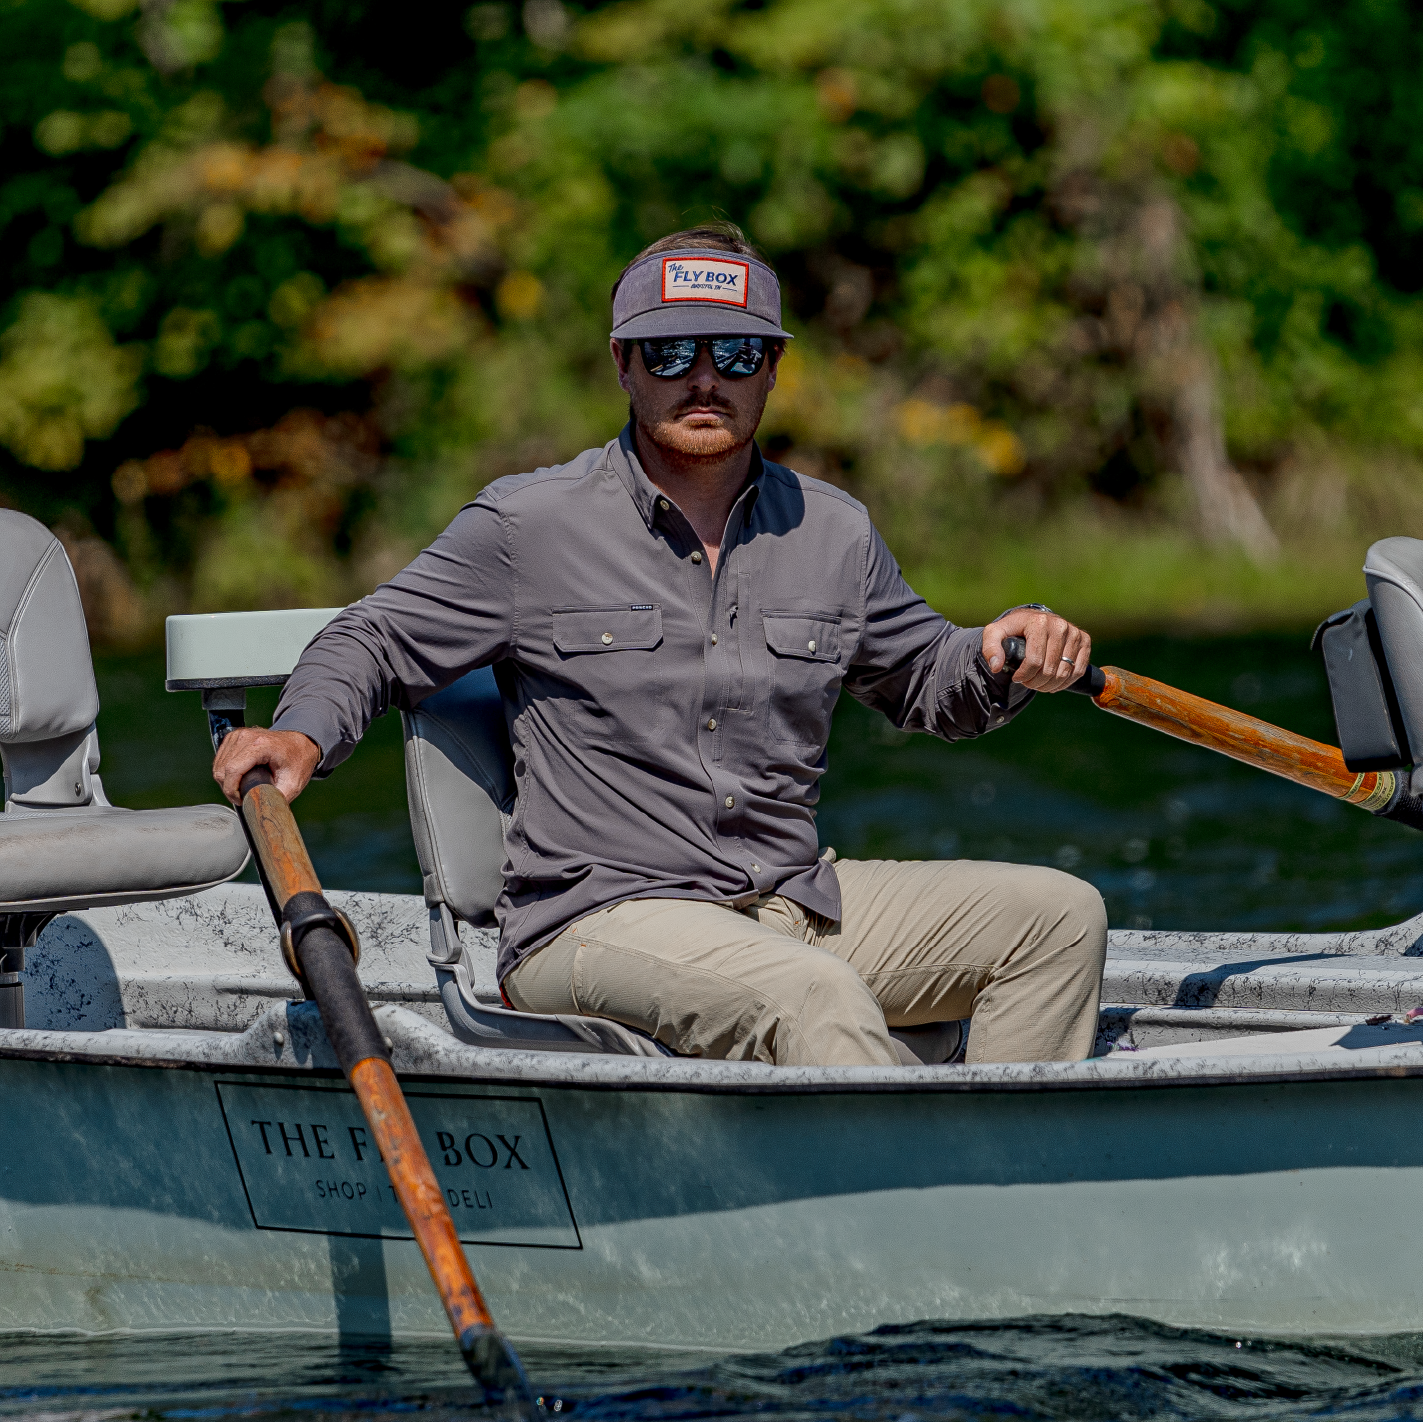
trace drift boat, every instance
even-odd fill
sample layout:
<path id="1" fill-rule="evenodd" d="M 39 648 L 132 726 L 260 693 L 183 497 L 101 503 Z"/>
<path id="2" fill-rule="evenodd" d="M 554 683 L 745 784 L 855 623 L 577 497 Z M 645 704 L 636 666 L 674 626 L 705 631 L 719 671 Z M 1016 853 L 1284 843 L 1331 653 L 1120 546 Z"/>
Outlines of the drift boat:
<path id="1" fill-rule="evenodd" d="M 679 1058 L 618 1023 L 512 1013 L 498 998 L 491 917 L 513 784 L 494 678 L 478 671 L 405 716 L 407 785 L 424 895 L 329 893 L 362 945 L 358 969 L 453 1217 L 496 1318 L 514 1340 L 756 1350 L 916 1319 L 1125 1312 L 1176 1324 L 1254 1333 L 1367 1333 L 1423 1329 L 1423 1295 L 1407 1225 L 1423 1190 L 1423 1030 L 1403 1020 L 1423 996 L 1423 915 L 1384 930 L 1330 934 L 1112 933 L 1097 1055 L 1085 1062 L 963 1066 L 959 1024 L 899 1033 L 901 1068 L 791 1068 Z M 78 596 L 62 550 L 38 524 L 0 510 L 0 743 L 7 768 L 0 865 L 0 1330 L 325 1329 L 358 1338 L 446 1334 L 440 1303 L 319 1019 L 286 965 L 262 886 L 231 882 L 247 860 L 240 820 L 223 806 L 133 812 L 108 806 L 98 774 L 97 701 Z M 332 609 L 170 619 L 168 688 L 201 695 L 215 733 L 242 720 L 246 687 L 280 682 Z"/>

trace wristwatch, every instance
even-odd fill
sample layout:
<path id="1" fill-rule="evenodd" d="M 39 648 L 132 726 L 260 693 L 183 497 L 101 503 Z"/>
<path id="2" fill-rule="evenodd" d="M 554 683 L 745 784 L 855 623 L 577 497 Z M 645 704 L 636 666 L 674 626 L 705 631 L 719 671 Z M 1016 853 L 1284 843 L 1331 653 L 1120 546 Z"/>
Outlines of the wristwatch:
<path id="1" fill-rule="evenodd" d="M 1000 613 L 993 621 L 1000 621 L 1008 612 L 1027 609 L 1040 611 L 1051 614 L 1053 610 L 1045 604 L 1034 602 L 1012 606 Z"/>

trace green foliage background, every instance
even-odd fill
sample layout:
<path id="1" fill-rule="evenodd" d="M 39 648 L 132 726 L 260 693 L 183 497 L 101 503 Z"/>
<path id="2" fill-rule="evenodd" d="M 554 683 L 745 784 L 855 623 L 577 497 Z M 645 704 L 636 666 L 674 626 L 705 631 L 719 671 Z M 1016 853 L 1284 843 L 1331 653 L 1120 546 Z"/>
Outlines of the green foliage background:
<path id="1" fill-rule="evenodd" d="M 672 228 L 717 215 L 739 222 L 781 270 L 795 340 L 762 433 L 775 457 L 847 487 L 869 504 L 915 583 L 950 615 L 968 621 L 1030 596 L 1105 626 L 1295 624 L 1356 597 L 1368 540 L 1415 529 L 1423 512 L 1423 137 L 1419 30 L 1400 0 L 646 0 L 408 5 L 368 0 L 0 0 L 0 99 L 4 116 L 0 238 L 11 283 L 0 312 L 0 499 L 59 527 L 75 559 L 97 637 L 140 641 L 168 610 L 344 602 L 390 574 L 488 480 L 602 443 L 626 414 L 606 352 L 609 284 L 638 248 Z"/>

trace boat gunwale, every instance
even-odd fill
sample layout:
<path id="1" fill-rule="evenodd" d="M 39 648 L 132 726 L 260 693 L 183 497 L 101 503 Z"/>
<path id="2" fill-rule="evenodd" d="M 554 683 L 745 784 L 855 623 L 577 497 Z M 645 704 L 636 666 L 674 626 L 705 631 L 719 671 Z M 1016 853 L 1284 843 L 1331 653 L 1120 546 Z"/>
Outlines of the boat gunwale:
<path id="1" fill-rule="evenodd" d="M 1423 1060 L 1417 1063 L 1314 1065 L 1296 1070 L 1201 1072 L 1122 1076 L 1106 1079 L 967 1080 L 939 1069 L 888 1069 L 892 1071 L 933 1071 L 932 1080 L 899 1078 L 883 1081 L 785 1082 L 626 1080 L 621 1082 L 560 1080 L 552 1077 L 458 1076 L 438 1073 L 396 1071 L 401 1084 L 563 1091 L 676 1093 L 719 1096 L 921 1095 L 1013 1094 L 1267 1086 L 1423 1078 Z M 4 1046 L 0 1033 L 0 1060 L 190 1072 L 214 1078 L 230 1075 L 330 1080 L 344 1078 L 339 1067 L 195 1062 L 189 1059 L 78 1052 L 67 1050 Z"/>

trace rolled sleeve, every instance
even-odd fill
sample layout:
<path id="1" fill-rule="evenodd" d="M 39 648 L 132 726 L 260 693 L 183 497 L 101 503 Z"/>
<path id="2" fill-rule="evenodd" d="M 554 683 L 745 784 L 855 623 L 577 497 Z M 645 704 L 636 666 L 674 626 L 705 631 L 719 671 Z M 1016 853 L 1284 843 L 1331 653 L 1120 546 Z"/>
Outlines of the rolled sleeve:
<path id="1" fill-rule="evenodd" d="M 323 754 L 317 775 L 325 776 L 350 755 L 372 720 L 392 708 L 408 709 L 474 668 L 501 660 L 508 654 L 517 614 L 511 552 L 504 523 L 496 506 L 481 499 L 463 509 L 440 536 L 395 578 L 338 615 L 305 649 L 284 690 L 273 723 L 273 730 L 299 731 L 315 742 Z"/>
<path id="2" fill-rule="evenodd" d="M 863 636 L 845 680 L 845 689 L 860 702 L 884 713 L 899 729 L 927 732 L 949 741 L 976 737 L 1007 723 L 1032 700 L 1033 692 L 1014 683 L 1010 672 L 991 673 L 981 654 L 983 628 L 958 628 L 932 609 L 908 585 L 878 532 L 870 527 L 865 566 Z"/>

